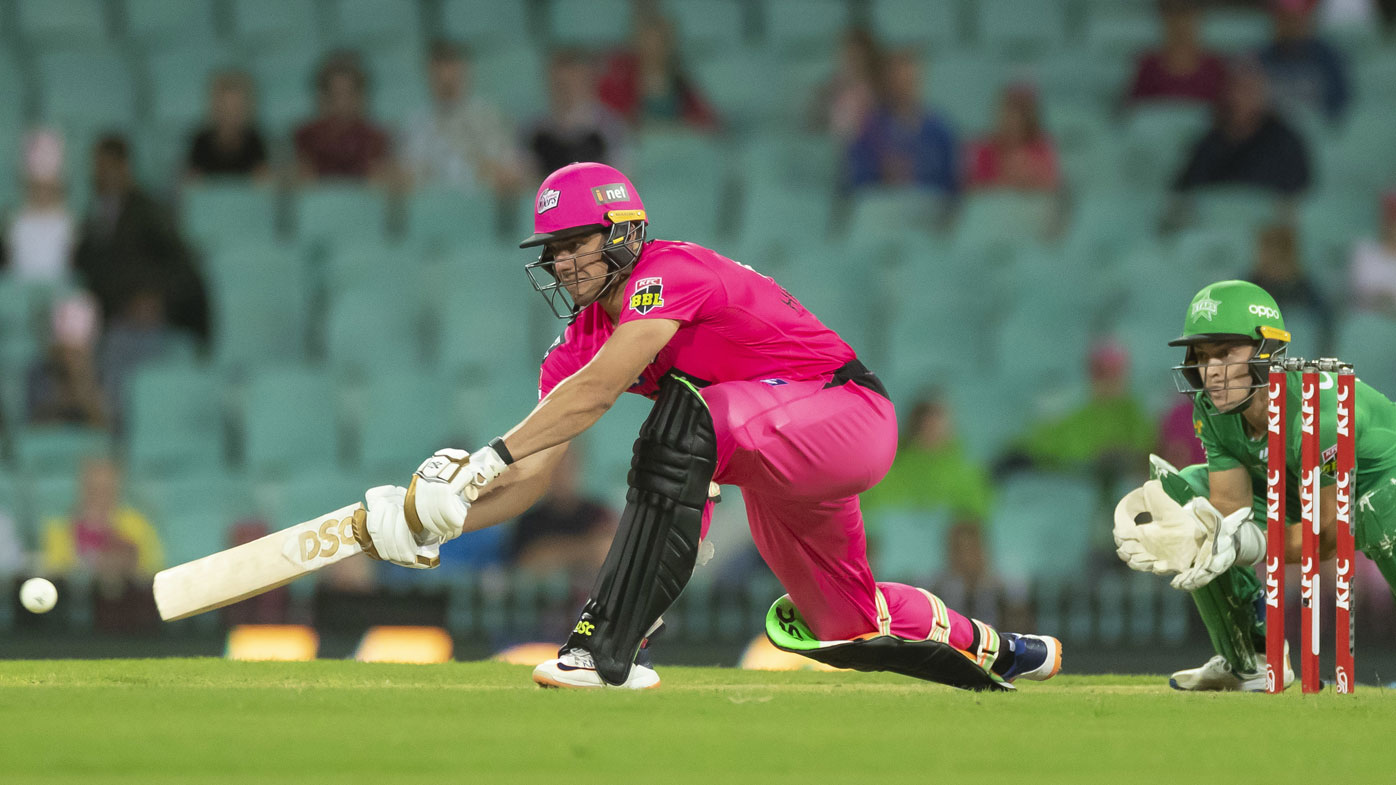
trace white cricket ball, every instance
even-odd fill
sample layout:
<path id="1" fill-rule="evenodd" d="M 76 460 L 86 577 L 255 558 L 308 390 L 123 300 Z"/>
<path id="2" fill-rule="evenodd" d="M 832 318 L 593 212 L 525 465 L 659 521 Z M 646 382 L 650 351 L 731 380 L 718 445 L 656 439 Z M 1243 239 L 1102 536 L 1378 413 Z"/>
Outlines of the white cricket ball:
<path id="1" fill-rule="evenodd" d="M 58 596 L 56 588 L 52 582 L 43 578 L 32 578 L 27 580 L 21 585 L 19 593 L 21 604 L 29 611 L 36 614 L 41 614 L 50 611 L 56 604 Z"/>

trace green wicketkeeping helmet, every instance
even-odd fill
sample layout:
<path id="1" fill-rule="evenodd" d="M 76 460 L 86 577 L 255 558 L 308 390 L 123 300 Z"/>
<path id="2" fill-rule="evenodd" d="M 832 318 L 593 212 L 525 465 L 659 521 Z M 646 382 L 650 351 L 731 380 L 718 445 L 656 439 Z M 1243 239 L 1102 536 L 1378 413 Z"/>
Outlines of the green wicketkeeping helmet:
<path id="1" fill-rule="evenodd" d="M 1228 280 L 1215 283 L 1204 288 L 1192 299 L 1185 318 L 1182 335 L 1169 342 L 1170 346 L 1188 347 L 1184 363 L 1173 368 L 1179 392 L 1196 393 L 1203 387 L 1191 347 L 1198 342 L 1246 340 L 1256 342 L 1257 348 L 1250 361 L 1254 389 L 1264 388 L 1269 365 L 1283 357 L 1290 341 L 1290 333 L 1285 329 L 1282 315 L 1273 297 L 1261 287 L 1246 281 Z"/>

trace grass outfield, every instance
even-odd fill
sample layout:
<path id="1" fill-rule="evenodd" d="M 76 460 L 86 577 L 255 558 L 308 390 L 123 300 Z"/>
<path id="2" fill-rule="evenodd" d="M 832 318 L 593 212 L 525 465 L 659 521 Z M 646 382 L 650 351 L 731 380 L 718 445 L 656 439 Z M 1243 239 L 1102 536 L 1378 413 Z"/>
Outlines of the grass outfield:
<path id="1" fill-rule="evenodd" d="M 1390 735 L 1396 719 L 1388 692 L 1363 686 L 1355 696 L 1300 696 L 1297 685 L 1284 696 L 1175 693 L 1158 677 L 1065 675 L 1045 684 L 1026 684 L 1017 694 L 972 694 L 883 674 L 756 672 L 707 668 L 664 668 L 662 689 L 647 693 L 540 690 L 531 685 L 528 668 L 491 663 L 457 663 L 441 666 L 372 665 L 351 662 L 265 663 L 174 660 L 0 661 L 0 782 L 165 783 L 549 783 L 645 783 L 980 782 L 996 774 L 1015 784 L 1153 782 L 1187 783 L 1390 782 L 1396 762 Z"/>

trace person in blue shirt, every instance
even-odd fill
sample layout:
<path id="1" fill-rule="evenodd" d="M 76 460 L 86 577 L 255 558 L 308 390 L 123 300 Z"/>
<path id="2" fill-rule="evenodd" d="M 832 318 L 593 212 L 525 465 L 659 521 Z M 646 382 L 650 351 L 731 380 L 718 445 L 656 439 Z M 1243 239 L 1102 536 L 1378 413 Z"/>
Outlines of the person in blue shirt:
<path id="1" fill-rule="evenodd" d="M 847 151 L 846 185 L 850 190 L 871 186 L 918 187 L 953 196 L 960 190 L 961 176 L 955 136 L 947 122 L 923 104 L 921 86 L 921 64 L 912 52 L 897 52 L 889 55 L 884 63 L 878 107 L 867 120 Z"/>

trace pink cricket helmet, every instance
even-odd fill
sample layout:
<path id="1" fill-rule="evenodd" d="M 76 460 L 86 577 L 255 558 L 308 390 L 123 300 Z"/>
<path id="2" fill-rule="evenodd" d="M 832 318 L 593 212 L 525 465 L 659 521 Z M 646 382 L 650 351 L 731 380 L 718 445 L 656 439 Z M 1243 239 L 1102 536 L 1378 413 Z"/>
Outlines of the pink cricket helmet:
<path id="1" fill-rule="evenodd" d="M 534 233 L 520 244 L 521 248 L 535 246 L 576 235 L 608 230 L 615 224 L 635 221 L 646 222 L 645 208 L 630 180 L 617 169 L 600 163 L 587 162 L 570 164 L 555 171 L 544 180 L 537 193 L 534 216 Z"/>

